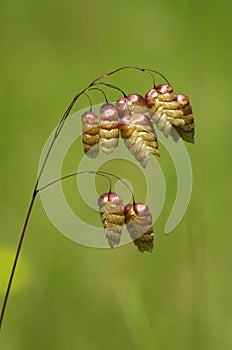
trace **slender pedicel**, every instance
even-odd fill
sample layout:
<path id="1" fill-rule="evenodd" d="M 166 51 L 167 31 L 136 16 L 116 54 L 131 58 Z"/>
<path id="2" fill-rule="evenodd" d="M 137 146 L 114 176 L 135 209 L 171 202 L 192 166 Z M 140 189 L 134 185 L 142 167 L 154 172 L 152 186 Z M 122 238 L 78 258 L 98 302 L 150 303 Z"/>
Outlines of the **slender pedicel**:
<path id="1" fill-rule="evenodd" d="M 106 103 L 108 103 L 108 101 L 107 97 L 105 93 L 102 89 L 95 87 L 88 89 L 88 91 L 94 91 L 92 90 L 100 91 L 104 96 Z"/>
<path id="2" fill-rule="evenodd" d="M 97 84 L 106 86 L 113 89 L 117 90 L 122 93 L 124 97 L 126 97 L 126 93 L 121 89 L 118 87 L 114 85 L 110 84 L 100 81 L 97 82 L 96 83 L 95 81 L 94 86 L 97 85 Z"/>

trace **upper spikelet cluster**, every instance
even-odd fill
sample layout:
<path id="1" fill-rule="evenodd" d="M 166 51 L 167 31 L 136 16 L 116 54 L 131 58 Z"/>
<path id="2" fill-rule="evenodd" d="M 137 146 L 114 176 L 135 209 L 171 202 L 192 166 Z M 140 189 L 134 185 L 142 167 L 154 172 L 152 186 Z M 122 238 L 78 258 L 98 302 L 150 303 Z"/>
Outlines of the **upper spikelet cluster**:
<path id="1" fill-rule="evenodd" d="M 150 120 L 146 115 L 142 114 L 134 114 L 132 115 L 127 115 L 123 117 L 120 121 L 118 126 L 121 132 L 121 136 L 123 139 L 127 147 L 144 168 L 145 168 L 150 158 L 150 154 L 159 155 L 157 138 L 152 124 Z"/>
<path id="2" fill-rule="evenodd" d="M 84 148 L 84 152 L 91 158 L 95 158 L 99 153 L 100 147 L 103 153 L 109 154 L 114 151 L 118 144 L 119 131 L 118 128 L 118 111 L 111 103 L 106 103 L 101 106 L 100 111 L 100 121 L 97 115 L 91 111 L 85 112 L 82 116 L 82 140 Z"/>
<path id="3" fill-rule="evenodd" d="M 158 143 L 156 133 L 154 127 L 157 127 L 166 137 L 171 136 L 176 143 L 180 137 L 187 142 L 194 143 L 194 139 L 195 125 L 191 106 L 188 97 L 182 94 L 178 94 L 173 91 L 173 87 L 169 83 L 156 86 L 145 94 L 145 97 L 139 94 L 135 93 L 127 95 L 117 100 L 115 106 L 108 102 L 102 105 L 100 109 L 100 119 L 91 111 L 87 112 L 82 116 L 83 130 L 83 143 L 85 153 L 93 159 L 98 155 L 100 149 L 107 154 L 112 153 L 118 145 L 119 134 L 124 141 L 125 145 L 140 164 L 145 168 L 150 158 L 151 154 L 159 156 Z"/>
<path id="4" fill-rule="evenodd" d="M 174 93 L 173 89 L 170 85 L 166 84 L 162 84 L 151 90 L 146 94 L 145 99 L 147 107 L 150 108 L 153 113 L 151 113 L 151 119 L 164 134 L 167 138 L 170 134 L 176 141 L 178 139 L 178 135 L 184 140 L 188 142 L 194 143 L 194 121 L 191 107 L 189 103 L 189 99 L 183 95 Z"/>

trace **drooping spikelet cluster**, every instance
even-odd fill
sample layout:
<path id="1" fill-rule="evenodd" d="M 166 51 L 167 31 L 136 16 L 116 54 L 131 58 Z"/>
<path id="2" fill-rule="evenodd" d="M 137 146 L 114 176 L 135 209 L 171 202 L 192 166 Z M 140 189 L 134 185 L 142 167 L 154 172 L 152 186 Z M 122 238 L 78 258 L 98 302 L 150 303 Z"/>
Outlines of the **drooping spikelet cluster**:
<path id="1" fill-rule="evenodd" d="M 145 168 L 150 158 L 150 155 L 153 154 L 159 156 L 157 137 L 155 131 L 151 122 L 145 100 L 141 95 L 137 94 L 131 94 L 127 96 L 120 99 L 116 102 L 116 107 L 119 113 L 120 123 L 119 121 L 118 127 L 120 131 L 126 146 L 139 162 Z"/>
<path id="2" fill-rule="evenodd" d="M 105 193 L 99 197 L 98 202 L 101 220 L 104 226 L 105 236 L 109 243 L 110 247 L 115 247 L 114 246 L 119 244 L 121 236 L 122 229 L 124 222 L 124 208 L 122 202 L 123 202 L 121 197 L 115 193 Z"/>
<path id="3" fill-rule="evenodd" d="M 86 111 L 82 116 L 82 140 L 84 151 L 91 158 L 96 158 L 96 157 L 99 153 L 99 143 L 100 135 L 99 137 L 100 128 L 97 115 L 92 111 Z"/>
<path id="4" fill-rule="evenodd" d="M 99 153 L 100 148 L 104 153 L 108 154 L 114 151 L 118 144 L 119 131 L 118 128 L 118 111 L 111 103 L 106 103 L 101 106 L 100 113 L 100 121 L 97 115 L 92 111 L 85 112 L 82 116 L 82 140 L 84 151 L 88 157 L 92 158 L 96 158 Z"/>
<path id="5" fill-rule="evenodd" d="M 152 216 L 147 205 L 141 203 L 127 204 L 124 208 L 123 202 L 121 197 L 115 193 L 109 192 L 110 193 L 105 193 L 99 197 L 98 201 L 100 216 L 102 222 L 104 226 L 105 237 L 108 241 L 110 247 L 112 248 L 120 243 L 121 236 L 124 223 L 125 223 L 130 236 L 134 243 L 138 248 L 139 251 L 143 252 L 145 251 L 152 252 L 153 248 L 153 237 Z"/>
<path id="6" fill-rule="evenodd" d="M 185 95 L 173 93 L 173 89 L 170 85 L 166 84 L 162 84 L 151 90 L 146 94 L 145 99 L 147 107 L 151 109 L 151 119 L 164 134 L 167 138 L 170 134 L 176 142 L 179 136 L 184 140 L 191 143 L 194 143 L 194 121 L 191 107 L 189 103 L 189 99 Z"/>
<path id="7" fill-rule="evenodd" d="M 123 117 L 120 121 L 118 126 L 121 132 L 121 136 L 124 140 L 125 144 L 130 151 L 140 163 L 144 168 L 145 168 L 149 160 L 151 154 L 159 156 L 158 146 L 157 139 L 153 126 L 150 120 L 146 115 L 142 114 L 135 114 L 131 115 L 127 115 Z"/>
<path id="8" fill-rule="evenodd" d="M 114 151 L 118 144 L 119 132 L 126 146 L 145 169 L 151 154 L 159 156 L 157 137 L 154 128 L 155 125 L 163 133 L 165 137 L 171 136 L 177 142 L 180 136 L 186 142 L 194 143 L 194 120 L 190 103 L 188 97 L 184 95 L 174 93 L 170 84 L 160 84 L 146 93 L 145 97 L 138 94 L 130 94 L 121 98 L 116 102 L 115 106 L 109 103 L 104 103 L 100 109 L 100 122 L 97 116 L 91 111 L 87 112 L 82 116 L 83 128 L 83 139 L 84 151 L 89 157 L 94 158 L 99 154 L 99 149 L 108 154 Z"/>
<path id="9" fill-rule="evenodd" d="M 141 252 L 148 251 L 152 252 L 153 248 L 153 236 L 152 217 L 150 212 L 148 206 L 142 203 L 136 203 L 134 204 L 130 204 L 126 205 L 124 209 L 125 221 L 126 226 L 129 233 L 135 244 Z"/>
<path id="10" fill-rule="evenodd" d="M 118 129 L 118 113 L 117 109 L 111 104 L 107 103 L 103 105 L 102 104 L 100 111 L 100 143 L 102 151 L 107 154 L 112 153 L 114 150 L 118 145 L 119 130 Z"/>

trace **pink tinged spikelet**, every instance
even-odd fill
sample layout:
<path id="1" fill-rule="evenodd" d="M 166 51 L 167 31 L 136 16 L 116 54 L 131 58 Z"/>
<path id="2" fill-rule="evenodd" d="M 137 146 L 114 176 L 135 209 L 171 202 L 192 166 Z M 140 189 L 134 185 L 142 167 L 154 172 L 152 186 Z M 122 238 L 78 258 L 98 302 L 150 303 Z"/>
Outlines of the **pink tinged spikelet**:
<path id="1" fill-rule="evenodd" d="M 148 206 L 142 203 L 135 203 L 126 205 L 124 209 L 125 221 L 126 226 L 129 233 L 134 242 L 134 244 L 138 247 L 139 251 L 143 252 L 145 251 L 152 252 L 153 248 L 153 238 L 154 240 L 153 233 L 152 220 L 152 216 L 148 207 Z"/>
<path id="2" fill-rule="evenodd" d="M 88 157 L 92 158 L 96 158 L 99 153 L 99 145 L 100 135 L 99 137 L 100 128 L 98 118 L 96 114 L 92 111 L 86 111 L 82 116 L 82 140 L 84 151 Z"/>
<path id="3" fill-rule="evenodd" d="M 192 112 L 192 108 L 189 102 L 189 100 L 187 96 L 180 94 L 177 95 L 177 100 L 180 105 L 181 110 L 183 114 L 182 118 L 184 121 L 184 125 L 176 126 L 176 130 L 182 139 L 187 142 L 194 143 L 194 137 L 195 127 L 194 120 Z"/>
<path id="4" fill-rule="evenodd" d="M 105 103 L 107 104 L 102 105 L 100 111 L 100 144 L 101 148 L 104 153 L 108 154 L 114 151 L 114 150 L 118 145 L 119 130 L 118 129 L 118 112 L 116 108 L 111 104 L 109 103 Z"/>
<path id="5" fill-rule="evenodd" d="M 162 131 L 165 137 L 172 136 L 175 141 L 177 141 L 179 137 L 174 128 L 172 124 L 168 119 L 167 113 L 167 109 L 178 110 L 180 105 L 175 101 L 176 97 L 171 86 L 167 84 L 162 84 L 147 92 L 145 99 L 148 109 L 150 107 L 153 112 L 151 116 L 151 120 L 155 123 L 159 130 Z"/>
<path id="6" fill-rule="evenodd" d="M 151 117 L 152 120 L 163 133 L 167 138 L 170 134 L 176 142 L 180 135 L 183 139 L 188 142 L 194 142 L 194 122 L 192 114 L 192 110 L 187 97 L 183 95 L 174 94 L 173 89 L 170 85 L 166 84 L 162 84 L 151 90 L 146 94 L 145 99 L 147 107 L 154 111 Z"/>
<path id="7" fill-rule="evenodd" d="M 118 127 L 121 132 L 121 136 L 124 140 L 127 147 L 144 168 L 145 168 L 150 158 L 150 154 L 153 154 L 159 156 L 158 145 L 157 138 L 152 124 L 150 120 L 146 115 L 140 114 L 136 114 L 134 115 L 128 115 L 123 117 L 120 121 Z"/>
<path id="8" fill-rule="evenodd" d="M 121 236 L 123 226 L 124 222 L 124 208 L 122 198 L 115 193 L 105 193 L 99 197 L 98 202 L 101 220 L 104 226 L 104 230 L 106 239 L 108 240 L 109 246 L 113 248 L 114 246 L 119 244 Z"/>

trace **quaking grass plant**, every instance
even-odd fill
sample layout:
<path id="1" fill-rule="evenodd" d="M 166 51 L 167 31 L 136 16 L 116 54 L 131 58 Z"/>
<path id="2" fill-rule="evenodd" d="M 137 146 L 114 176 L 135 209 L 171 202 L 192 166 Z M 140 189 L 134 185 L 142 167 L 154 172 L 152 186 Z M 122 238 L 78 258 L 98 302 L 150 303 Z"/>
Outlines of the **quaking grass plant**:
<path id="1" fill-rule="evenodd" d="M 180 137 L 187 142 L 194 143 L 194 122 L 191 105 L 187 96 L 175 93 L 165 76 L 157 71 L 133 66 L 125 66 L 105 74 L 94 80 L 80 92 L 76 94 L 66 110 L 57 127 L 41 167 L 32 192 L 32 196 L 23 226 L 4 298 L 0 316 L 0 330 L 2 324 L 17 264 L 28 224 L 36 198 L 40 192 L 60 181 L 76 176 L 89 173 L 104 177 L 109 180 L 110 187 L 108 192 L 101 195 L 98 200 L 100 218 L 104 227 L 105 236 L 111 248 L 119 244 L 124 223 L 132 239 L 141 252 L 147 251 L 151 252 L 153 248 L 153 237 L 152 216 L 148 207 L 145 203 L 136 203 L 134 196 L 127 184 L 116 175 L 101 171 L 94 171 L 88 170 L 67 175 L 53 181 L 39 188 L 39 182 L 43 174 L 51 152 L 56 141 L 72 109 L 82 95 L 86 95 L 90 102 L 90 109 L 82 115 L 82 140 L 84 153 L 91 158 L 96 158 L 100 152 L 111 154 L 117 146 L 119 137 L 123 139 L 126 147 L 145 169 L 151 155 L 160 156 L 157 137 L 154 126 L 160 130 L 167 137 L 171 136 L 176 143 Z M 153 84 L 152 89 L 148 91 L 144 97 L 135 93 L 129 95 L 119 88 L 103 80 L 125 69 L 132 69 L 140 71 L 151 76 Z M 114 177 L 123 182 L 132 194 L 132 203 L 124 205 L 121 197 L 116 193 L 112 192 L 111 177 Z M 92 90 L 98 90 L 103 94 L 105 101 L 100 110 L 100 118 L 93 112 L 91 99 L 88 94 Z M 108 102 L 103 87 L 114 89 L 120 92 L 123 96 L 114 105 Z M 155 73 L 166 82 L 156 86 L 154 75 Z"/>

